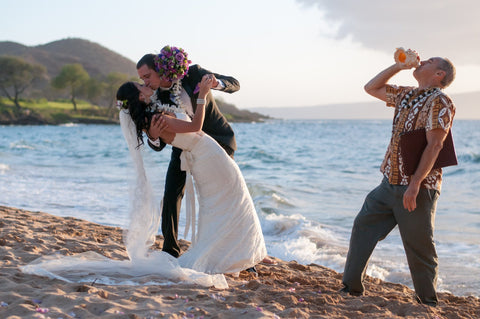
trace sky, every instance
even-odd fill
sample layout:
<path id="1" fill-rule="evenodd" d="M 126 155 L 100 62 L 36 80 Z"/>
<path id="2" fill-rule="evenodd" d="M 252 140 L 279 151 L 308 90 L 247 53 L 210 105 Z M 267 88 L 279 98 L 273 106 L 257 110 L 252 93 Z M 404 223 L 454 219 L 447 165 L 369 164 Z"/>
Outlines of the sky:
<path id="1" fill-rule="evenodd" d="M 136 1 L 112 0 L 85 0 L 81 1 L 61 0 L 0 0 L 0 41 L 14 41 L 31 47 L 66 38 L 81 38 L 97 43 L 130 59 L 135 62 L 146 53 L 158 53 L 164 45 L 174 45 L 184 48 L 192 62 L 214 72 L 233 76 L 240 81 L 241 90 L 233 94 L 215 94 L 240 108 L 311 106 L 317 105 L 374 101 L 363 91 L 363 86 L 375 75 L 393 63 L 393 53 L 397 47 L 413 48 L 424 58 L 442 56 L 450 58 L 457 68 L 457 78 L 445 92 L 449 94 L 480 91 L 480 82 L 477 76 L 480 72 L 480 2 L 473 0 L 245 0 L 238 1 L 224 0 L 140 0 Z M 410 69 L 394 77 L 390 82 L 402 85 L 416 85 Z"/>

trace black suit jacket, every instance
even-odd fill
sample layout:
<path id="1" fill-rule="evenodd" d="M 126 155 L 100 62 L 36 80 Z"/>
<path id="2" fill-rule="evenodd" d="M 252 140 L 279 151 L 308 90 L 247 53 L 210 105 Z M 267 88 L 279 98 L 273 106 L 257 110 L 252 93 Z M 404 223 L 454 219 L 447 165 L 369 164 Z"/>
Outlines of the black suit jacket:
<path id="1" fill-rule="evenodd" d="M 203 122 L 202 130 L 213 138 L 223 147 L 224 147 L 229 155 L 233 155 L 233 153 L 236 149 L 236 142 L 233 130 L 224 116 L 220 111 L 211 92 L 208 92 L 206 99 L 204 124 Z M 189 70 L 186 76 L 181 80 L 181 84 L 189 96 L 193 107 L 194 113 L 197 105 L 196 100 L 198 96 L 198 92 L 193 94 L 195 88 L 205 74 L 214 74 L 216 78 L 222 81 L 225 87 L 222 91 L 224 92 L 231 93 L 238 91 L 240 88 L 240 84 L 235 78 L 211 72 L 202 68 L 198 65 L 192 65 Z M 166 145 L 162 140 L 159 148 L 148 141 L 148 143 L 153 150 L 161 151 Z M 157 93 L 162 103 L 166 103 L 170 101 L 162 101 L 163 97 L 160 96 L 160 89 Z"/>

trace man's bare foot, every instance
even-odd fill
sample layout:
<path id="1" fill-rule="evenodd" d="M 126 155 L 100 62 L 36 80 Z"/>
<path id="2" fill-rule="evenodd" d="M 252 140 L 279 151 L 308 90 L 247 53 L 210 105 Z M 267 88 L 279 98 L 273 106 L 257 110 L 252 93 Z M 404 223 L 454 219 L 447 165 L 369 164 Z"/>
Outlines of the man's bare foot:
<path id="1" fill-rule="evenodd" d="M 271 265 L 276 265 L 277 263 L 276 261 L 267 256 L 268 257 L 265 257 L 262 261 L 263 263 Z"/>

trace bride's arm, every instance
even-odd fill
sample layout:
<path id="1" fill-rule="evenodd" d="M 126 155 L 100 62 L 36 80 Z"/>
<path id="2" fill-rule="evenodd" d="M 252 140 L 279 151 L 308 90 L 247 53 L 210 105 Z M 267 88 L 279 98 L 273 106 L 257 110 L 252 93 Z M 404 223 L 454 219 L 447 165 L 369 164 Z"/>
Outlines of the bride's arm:
<path id="1" fill-rule="evenodd" d="M 200 89 L 197 101 L 197 107 L 195 113 L 191 122 L 186 121 L 166 116 L 162 116 L 162 120 L 167 124 L 167 130 L 176 133 L 180 133 L 193 132 L 200 131 L 202 127 L 205 115 L 205 100 L 208 93 L 213 84 L 213 78 L 208 75 L 205 75 L 199 85 L 199 89 Z"/>

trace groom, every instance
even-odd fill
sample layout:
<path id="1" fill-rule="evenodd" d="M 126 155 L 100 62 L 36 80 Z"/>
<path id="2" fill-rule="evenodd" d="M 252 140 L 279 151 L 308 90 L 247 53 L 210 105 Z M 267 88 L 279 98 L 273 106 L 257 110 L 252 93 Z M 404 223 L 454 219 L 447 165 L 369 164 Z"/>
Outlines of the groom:
<path id="1" fill-rule="evenodd" d="M 157 91 L 157 98 L 163 104 L 176 105 L 185 109 L 186 113 L 192 116 L 195 112 L 198 93 L 195 88 L 204 75 L 214 78 L 212 89 L 230 93 L 237 92 L 240 88 L 239 82 L 235 78 L 214 73 L 204 69 L 197 65 L 190 66 L 185 76 L 179 81 L 180 89 L 174 87 L 175 80 L 160 75 L 155 63 L 156 56 L 152 54 L 146 54 L 137 63 L 137 73 L 147 86 Z M 180 169 L 180 157 L 182 150 L 172 146 L 172 153 L 166 177 L 162 214 L 162 231 L 164 238 L 163 250 L 175 257 L 180 256 L 180 249 L 178 241 L 178 225 L 181 203 L 184 193 L 186 173 Z M 205 116 L 202 131 L 214 138 L 232 158 L 236 147 L 236 143 L 233 130 L 219 109 L 212 94 L 208 93 L 205 106 Z M 162 139 L 170 143 L 174 136 L 165 132 L 158 118 L 153 118 L 148 134 L 150 147 L 156 151 L 161 151 L 166 145 Z M 160 52 L 165 52 L 176 48 L 166 46 Z"/>

